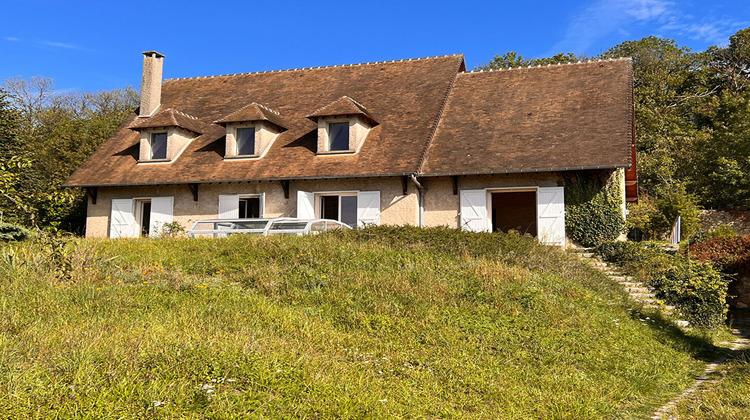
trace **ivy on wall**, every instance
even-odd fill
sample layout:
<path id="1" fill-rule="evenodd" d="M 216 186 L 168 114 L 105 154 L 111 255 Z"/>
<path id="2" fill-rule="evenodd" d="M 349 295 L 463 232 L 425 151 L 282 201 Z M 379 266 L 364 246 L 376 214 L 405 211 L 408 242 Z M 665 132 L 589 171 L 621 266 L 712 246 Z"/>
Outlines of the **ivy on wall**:
<path id="1" fill-rule="evenodd" d="M 622 210 L 622 202 L 623 198 L 622 183 L 623 172 L 618 170 L 613 172 L 607 172 L 577 173 L 566 176 L 565 182 L 566 192 L 565 196 L 566 226 L 566 234 L 569 239 L 585 247 L 592 247 L 617 238 L 625 231 L 625 222 Z"/>

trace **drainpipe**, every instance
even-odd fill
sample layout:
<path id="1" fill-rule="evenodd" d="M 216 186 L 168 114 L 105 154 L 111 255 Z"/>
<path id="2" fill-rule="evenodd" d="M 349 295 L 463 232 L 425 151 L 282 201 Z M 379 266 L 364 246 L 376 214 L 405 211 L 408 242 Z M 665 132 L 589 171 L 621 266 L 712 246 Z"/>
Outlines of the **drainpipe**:
<path id="1" fill-rule="evenodd" d="M 414 183 L 418 190 L 419 212 L 419 226 L 420 228 L 424 227 L 424 194 L 428 189 L 422 185 L 417 179 L 416 175 L 413 173 L 409 175 L 411 179 Z"/>

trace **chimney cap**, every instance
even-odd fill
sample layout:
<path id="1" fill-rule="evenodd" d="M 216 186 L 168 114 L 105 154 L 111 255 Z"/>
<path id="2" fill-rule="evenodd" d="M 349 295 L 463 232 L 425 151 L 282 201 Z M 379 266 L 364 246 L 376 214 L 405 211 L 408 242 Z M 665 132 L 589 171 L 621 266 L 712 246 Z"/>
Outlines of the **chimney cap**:
<path id="1" fill-rule="evenodd" d="M 163 58 L 166 56 L 156 51 L 146 51 L 142 53 L 142 54 L 146 56 L 149 56 L 157 58 Z"/>

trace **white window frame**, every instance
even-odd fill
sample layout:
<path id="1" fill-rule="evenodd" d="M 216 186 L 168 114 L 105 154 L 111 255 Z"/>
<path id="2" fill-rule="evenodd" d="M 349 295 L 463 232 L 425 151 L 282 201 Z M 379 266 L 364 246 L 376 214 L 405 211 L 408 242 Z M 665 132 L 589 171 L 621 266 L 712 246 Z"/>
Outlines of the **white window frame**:
<path id="1" fill-rule="evenodd" d="M 240 194 L 238 198 L 238 200 L 251 198 L 258 198 L 260 203 L 259 204 L 259 217 L 257 218 L 264 218 L 265 216 L 265 193 L 255 193 L 253 194 Z"/>
<path id="2" fill-rule="evenodd" d="M 158 237 L 160 232 L 161 226 L 157 225 L 159 217 L 155 217 L 155 213 L 160 214 L 156 211 L 154 204 L 154 200 L 165 200 L 160 203 L 169 202 L 169 211 L 166 217 L 160 217 L 166 223 L 170 223 L 174 221 L 174 196 L 151 196 L 149 197 L 136 197 L 121 199 L 113 199 L 113 201 L 123 202 L 127 200 L 131 202 L 130 220 L 128 220 L 130 226 L 122 231 L 120 237 L 141 237 L 141 231 L 143 220 L 142 207 L 142 203 L 147 202 L 151 202 L 151 207 L 149 225 L 149 237 Z M 110 213 L 110 226 L 112 226 L 113 220 L 112 210 Z M 115 229 L 110 227 L 110 239 Z"/>
<path id="3" fill-rule="evenodd" d="M 158 161 L 167 160 L 169 156 L 169 131 L 162 131 L 160 130 L 158 131 L 149 132 L 149 160 L 154 160 Z M 161 157 L 158 158 L 154 157 L 154 146 L 153 148 L 154 137 L 160 134 L 164 134 L 166 138 L 165 153 L 165 157 L 161 158 Z"/>
<path id="4" fill-rule="evenodd" d="M 351 144 L 352 140 L 352 132 L 351 128 L 352 123 L 350 118 L 333 118 L 326 121 L 326 141 L 324 150 L 327 152 L 338 153 L 342 153 L 351 152 L 352 150 Z M 331 124 L 343 124 L 345 123 L 347 127 L 347 148 L 339 150 L 331 150 L 331 134 Z"/>
<path id="5" fill-rule="evenodd" d="M 133 201 L 135 209 L 134 210 L 134 216 L 135 224 L 134 229 L 137 237 L 143 237 L 142 233 L 143 219 L 143 204 L 147 202 L 151 204 L 152 200 L 150 196 L 145 198 L 134 198 Z M 150 237 L 151 226 L 149 226 L 149 235 Z"/>
<path id="6" fill-rule="evenodd" d="M 248 193 L 246 194 L 227 194 L 219 196 L 219 203 L 217 211 L 218 218 L 239 219 L 239 200 L 242 198 L 260 198 L 260 210 L 259 208 L 260 218 L 265 218 L 265 193 Z M 222 217 L 221 209 L 221 204 L 222 200 L 229 200 L 230 198 L 235 200 L 234 205 L 237 211 L 236 217 Z"/>
<path id="7" fill-rule="evenodd" d="M 322 218 L 323 210 L 323 197 L 328 196 L 335 196 L 339 197 L 344 196 L 353 196 L 358 197 L 360 191 L 336 191 L 332 192 L 315 192 L 315 216 L 320 219 Z M 339 222 L 341 217 L 341 200 L 339 199 L 338 208 Z"/>
<path id="8" fill-rule="evenodd" d="M 232 127 L 233 131 L 234 139 L 234 152 L 233 157 L 247 158 L 258 157 L 258 127 L 254 124 L 245 123 L 247 124 L 237 124 Z M 243 129 L 253 129 L 253 154 L 240 154 L 239 139 L 239 131 Z"/>

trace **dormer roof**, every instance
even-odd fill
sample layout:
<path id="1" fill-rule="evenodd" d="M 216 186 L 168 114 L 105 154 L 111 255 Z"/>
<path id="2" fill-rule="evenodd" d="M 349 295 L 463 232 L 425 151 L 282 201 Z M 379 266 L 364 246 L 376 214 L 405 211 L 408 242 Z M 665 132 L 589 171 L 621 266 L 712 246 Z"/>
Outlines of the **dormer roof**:
<path id="1" fill-rule="evenodd" d="M 171 108 L 164 108 L 159 110 L 152 116 L 145 118 L 137 118 L 128 126 L 131 130 L 142 131 L 140 130 L 173 127 L 178 127 L 200 135 L 202 132 L 198 118 Z"/>
<path id="2" fill-rule="evenodd" d="M 266 121 L 271 123 L 282 129 L 286 129 L 285 123 L 278 112 L 264 105 L 253 102 L 214 122 L 215 124 L 222 125 L 226 125 L 232 123 L 236 123 L 262 121 Z"/>
<path id="3" fill-rule="evenodd" d="M 359 115 L 370 121 L 374 126 L 378 122 L 372 117 L 364 106 L 350 97 L 345 95 L 330 103 L 318 109 L 305 117 L 316 122 L 318 118 L 351 115 Z"/>

